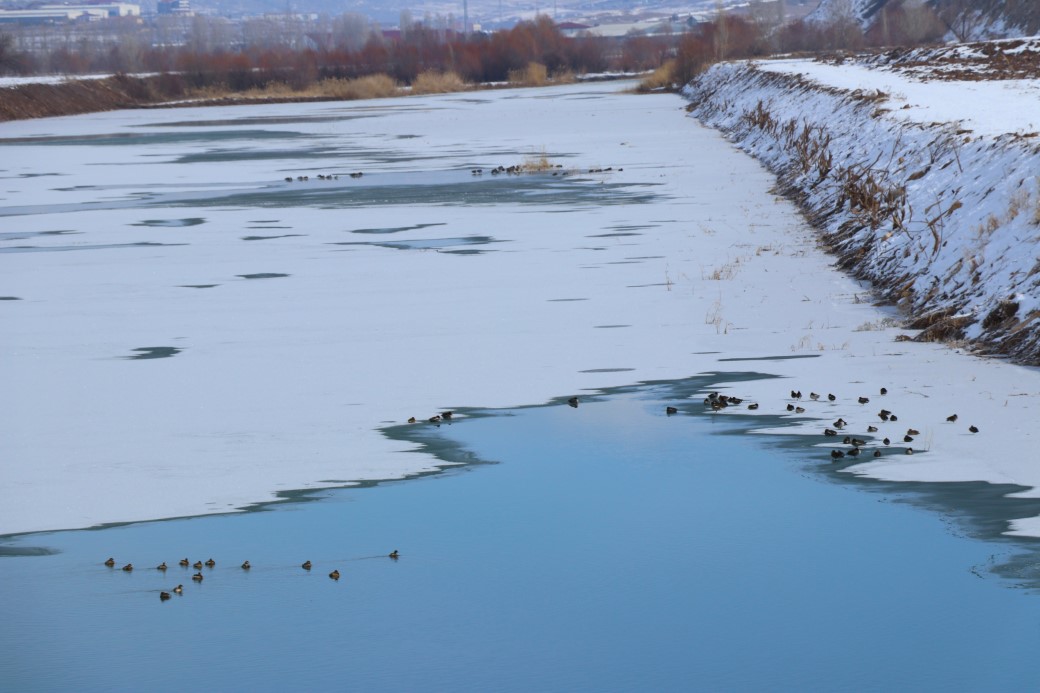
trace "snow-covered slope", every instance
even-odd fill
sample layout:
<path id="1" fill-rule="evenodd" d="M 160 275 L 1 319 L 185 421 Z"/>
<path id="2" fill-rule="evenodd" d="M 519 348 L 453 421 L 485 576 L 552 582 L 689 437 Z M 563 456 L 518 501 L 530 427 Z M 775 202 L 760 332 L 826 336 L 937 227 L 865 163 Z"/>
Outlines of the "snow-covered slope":
<path id="1" fill-rule="evenodd" d="M 994 74 L 969 58 L 986 54 L 984 45 L 962 47 L 965 70 L 953 70 L 950 49 L 938 49 L 946 59 L 921 76 L 931 57 L 918 51 L 910 61 L 877 58 L 831 63 L 796 60 L 717 64 L 685 89 L 694 115 L 719 129 L 778 174 L 783 186 L 801 202 L 844 268 L 856 276 L 871 280 L 881 295 L 898 303 L 921 333 L 917 339 L 968 342 L 985 351 L 1011 355 L 1024 363 L 1040 363 L 1040 183 L 1040 79 L 987 79 Z M 1019 41 L 1001 55 L 1033 56 L 1034 71 L 1040 41 Z"/>

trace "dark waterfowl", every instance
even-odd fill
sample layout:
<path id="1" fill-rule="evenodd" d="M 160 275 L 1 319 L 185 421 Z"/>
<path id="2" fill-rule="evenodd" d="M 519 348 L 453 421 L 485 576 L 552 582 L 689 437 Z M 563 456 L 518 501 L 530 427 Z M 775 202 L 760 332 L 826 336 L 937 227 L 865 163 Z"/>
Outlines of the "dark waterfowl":
<path id="1" fill-rule="evenodd" d="M 122 567 L 122 570 L 127 572 L 131 572 L 133 569 L 132 563 L 129 563 Z"/>
<path id="2" fill-rule="evenodd" d="M 241 566 L 241 568 L 245 570 L 249 570 L 251 567 L 250 563 L 247 559 Z"/>
<path id="3" fill-rule="evenodd" d="M 890 439 L 887 437 L 885 437 L 882 442 L 885 446 L 889 446 L 890 444 Z"/>
<path id="4" fill-rule="evenodd" d="M 180 583 L 174 589 L 173 587 L 172 592 L 178 594 L 182 594 L 183 592 L 183 587 Z"/>
<path id="5" fill-rule="evenodd" d="M 167 566 L 165 562 L 163 562 L 159 565 L 158 565 L 156 569 L 161 571 L 165 571 L 167 570 Z"/>
<path id="6" fill-rule="evenodd" d="M 887 395 L 888 391 L 887 388 L 883 387 L 880 388 L 880 393 L 882 396 Z"/>
<path id="7" fill-rule="evenodd" d="M 919 433 L 921 432 L 916 429 L 912 428 L 908 428 L 906 435 L 915 436 L 921 434 Z"/>
<path id="8" fill-rule="evenodd" d="M 947 422 L 956 422 L 958 418 L 958 414 L 953 414 L 949 416 L 946 419 Z"/>
<path id="9" fill-rule="evenodd" d="M 410 417 L 407 422 L 410 423 L 416 423 L 417 419 L 413 416 L 414 417 Z"/>
<path id="10" fill-rule="evenodd" d="M 860 453 L 860 448 L 856 447 L 852 447 L 846 454 L 849 456 L 857 457 Z"/>
<path id="11" fill-rule="evenodd" d="M 870 402 L 869 398 L 861 396 L 859 397 L 858 398 L 858 402 L 861 404 L 865 404 Z"/>
<path id="12" fill-rule="evenodd" d="M 838 432 L 834 430 L 829 428 L 825 428 L 824 433 L 825 436 L 836 436 Z"/>
<path id="13" fill-rule="evenodd" d="M 906 455 L 910 455 L 914 454 L 913 448 L 911 447 L 909 447 L 905 449 L 905 453 Z"/>
<path id="14" fill-rule="evenodd" d="M 802 395 L 803 394 L 799 391 L 792 390 L 791 393 L 791 398 L 796 399 L 801 399 Z"/>
<path id="15" fill-rule="evenodd" d="M 968 430 L 972 433 L 978 433 L 979 429 L 974 425 L 970 425 Z"/>
<path id="16" fill-rule="evenodd" d="M 396 549 L 389 554 L 388 553 L 388 557 L 392 559 L 397 560 L 399 557 L 399 553 Z"/>
<path id="17" fill-rule="evenodd" d="M 189 558 L 185 558 L 179 561 L 179 565 L 185 567 L 189 566 Z"/>
<path id="18" fill-rule="evenodd" d="M 836 396 L 833 394 L 828 394 L 828 400 L 832 402 L 836 400 Z"/>
<path id="19" fill-rule="evenodd" d="M 795 408 L 794 412 L 798 414 L 806 412 L 804 408 L 800 406 L 796 407 Z"/>
<path id="20" fill-rule="evenodd" d="M 434 423 L 438 423 L 442 420 L 440 415 L 434 415 L 428 419 L 429 422 Z"/>
<path id="21" fill-rule="evenodd" d="M 830 452 L 830 456 L 834 459 L 837 460 L 845 457 L 845 453 L 840 450 L 834 449 Z"/>
<path id="22" fill-rule="evenodd" d="M 204 578 L 200 571 L 192 576 L 192 580 L 199 582 L 201 582 Z"/>
<path id="23" fill-rule="evenodd" d="M 205 563 L 206 566 L 211 568 L 215 566 L 215 562 L 214 559 L 210 558 Z"/>
<path id="24" fill-rule="evenodd" d="M 454 412 L 452 411 L 445 411 L 440 414 L 440 415 L 443 419 L 448 420 L 452 419 Z"/>
<path id="25" fill-rule="evenodd" d="M 568 404 L 572 407 L 576 408 L 578 406 L 579 402 L 579 398 L 575 396 L 568 399 Z"/>
<path id="26" fill-rule="evenodd" d="M 109 567 L 113 567 L 115 564 L 115 559 L 111 557 L 105 561 L 104 564 L 105 565 Z"/>
<path id="27" fill-rule="evenodd" d="M 816 401 L 818 400 L 820 396 L 819 394 L 811 391 L 809 396 L 811 400 Z"/>
<path id="28" fill-rule="evenodd" d="M 877 458 L 882 456 L 882 453 L 880 449 L 875 449 L 873 453 L 873 457 Z"/>
<path id="29" fill-rule="evenodd" d="M 914 438 L 913 437 L 909 435 L 905 435 L 903 439 L 903 442 L 910 443 L 908 442 L 913 442 Z"/>
<path id="30" fill-rule="evenodd" d="M 329 577 L 334 580 L 338 580 L 340 577 L 340 573 L 338 569 L 334 569 L 331 573 L 330 571 Z"/>
<path id="31" fill-rule="evenodd" d="M 169 600 L 171 597 L 170 593 L 161 590 L 160 595 L 160 600 L 163 601 Z"/>
<path id="32" fill-rule="evenodd" d="M 312 566 L 312 564 L 310 560 L 306 560 L 301 566 L 303 569 L 307 570 L 311 570 Z"/>
<path id="33" fill-rule="evenodd" d="M 748 410 L 756 410 L 760 407 L 758 403 L 753 403 L 748 405 Z"/>
<path id="34" fill-rule="evenodd" d="M 891 414 L 889 418 L 890 422 L 894 422 L 898 421 L 898 418 L 896 414 Z"/>
<path id="35" fill-rule="evenodd" d="M 197 561 L 191 566 L 197 570 L 199 570 L 203 567 L 203 563 L 200 561 Z"/>
<path id="36" fill-rule="evenodd" d="M 666 409 L 666 413 L 667 415 L 671 415 L 675 414 L 679 411 L 676 407 L 672 406 L 667 406 Z"/>
<path id="37" fill-rule="evenodd" d="M 868 433 L 878 432 L 878 427 L 872 425 L 868 425 L 867 429 Z"/>
<path id="38" fill-rule="evenodd" d="M 786 410 L 789 412 L 794 411 L 795 407 L 794 405 L 789 403 L 789 404 L 786 405 Z"/>

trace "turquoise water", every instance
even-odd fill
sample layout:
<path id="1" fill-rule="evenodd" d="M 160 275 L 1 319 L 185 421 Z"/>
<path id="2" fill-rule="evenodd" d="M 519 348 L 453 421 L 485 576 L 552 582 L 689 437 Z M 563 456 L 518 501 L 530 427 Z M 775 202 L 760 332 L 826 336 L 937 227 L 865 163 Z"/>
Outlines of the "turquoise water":
<path id="1" fill-rule="evenodd" d="M 1032 543 L 967 537 L 986 525 L 984 516 L 957 519 L 935 512 L 943 492 L 922 485 L 897 494 L 885 484 L 837 483 L 825 450 L 807 456 L 805 445 L 777 449 L 767 437 L 744 434 L 738 417 L 714 417 L 691 406 L 669 418 L 663 406 L 711 385 L 706 379 L 634 387 L 570 407 L 564 402 L 504 412 L 473 412 L 449 425 L 399 427 L 387 433 L 421 442 L 445 460 L 468 460 L 470 464 L 421 478 L 314 494 L 252 512 L 18 537 L 7 543 L 7 551 L 45 547 L 56 554 L 0 557 L 0 664 L 5 690 L 283 690 L 294 688 L 376 691 L 889 690 L 1019 690 L 1035 687 L 1034 654 L 1040 644 L 1040 603 L 1029 579 L 1000 577 L 995 566 L 1036 564 Z M 218 562 L 196 585 L 176 560 L 212 558 Z M 158 592 L 183 582 L 184 594 L 162 603 Z M 150 568 L 163 560 L 172 567 L 164 574 Z M 110 554 L 119 562 L 114 570 L 101 564 Z M 131 574 L 118 569 L 128 560 L 137 567 Z"/>

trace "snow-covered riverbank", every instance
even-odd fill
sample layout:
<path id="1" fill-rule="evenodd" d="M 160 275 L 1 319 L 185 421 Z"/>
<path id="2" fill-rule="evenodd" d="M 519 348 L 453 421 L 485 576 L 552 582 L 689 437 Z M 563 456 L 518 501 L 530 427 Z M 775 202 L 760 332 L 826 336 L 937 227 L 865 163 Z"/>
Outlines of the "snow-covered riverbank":
<path id="1" fill-rule="evenodd" d="M 734 143 L 778 173 L 783 188 L 807 210 L 845 270 L 876 283 L 877 292 L 902 306 L 911 326 L 924 330 L 905 334 L 922 341 L 939 340 L 1036 362 L 1040 354 L 1040 183 L 1040 81 L 1036 77 L 1040 40 L 1030 39 L 927 50 L 895 52 L 873 58 L 824 62 L 791 59 L 716 65 L 684 90 L 694 115 L 725 133 Z M 914 408 L 910 426 L 927 418 L 930 456 L 912 460 L 886 458 L 850 468 L 855 473 L 891 480 L 951 481 L 974 480 L 1025 485 L 1034 496 L 1040 473 L 1032 438 L 1036 419 L 1037 371 L 997 361 L 971 358 L 934 346 L 934 357 L 947 368 L 892 372 Z M 898 362 L 870 364 L 856 363 L 855 372 L 876 376 Z M 1018 521 L 1011 533 L 1040 535 L 1040 520 Z M 975 421 L 987 437 L 967 431 L 965 420 Z M 944 420 L 958 413 L 957 424 Z"/>
<path id="2" fill-rule="evenodd" d="M 509 408 L 608 387 L 721 371 L 758 371 L 787 377 L 750 382 L 733 394 L 804 423 L 793 429 L 818 435 L 805 454 L 825 458 L 834 441 L 821 431 L 839 416 L 886 456 L 854 470 L 890 479 L 980 480 L 1040 487 L 1040 466 L 1032 463 L 1040 379 L 1034 370 L 902 340 L 893 310 L 872 306 L 867 289 L 835 269 L 792 204 L 770 193 L 775 178 L 715 132 L 686 117 L 676 96 L 620 94 L 616 83 L 382 101 L 120 113 L 0 125 L 4 183 L 0 284 L 3 310 L 0 417 L 11 434 L 1 437 L 0 534 L 233 510 L 284 491 L 407 475 L 430 469 L 436 461 L 381 436 L 378 426 L 466 406 Z M 541 160 L 542 154 L 561 169 L 522 176 L 490 175 L 494 165 Z M 906 427 L 918 428 L 914 456 L 901 455 Z M 802 412 L 786 412 L 794 389 L 803 391 Z M 879 423 L 881 406 L 898 413 L 898 422 Z"/>

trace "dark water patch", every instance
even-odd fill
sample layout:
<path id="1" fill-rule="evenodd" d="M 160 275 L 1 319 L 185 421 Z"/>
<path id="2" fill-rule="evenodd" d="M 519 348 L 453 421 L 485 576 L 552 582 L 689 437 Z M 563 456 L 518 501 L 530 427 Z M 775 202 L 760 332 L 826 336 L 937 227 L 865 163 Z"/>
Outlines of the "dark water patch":
<path id="1" fill-rule="evenodd" d="M 62 173 L 22 173 L 16 177 L 23 179 L 28 179 L 40 177 L 53 177 L 67 175 Z"/>
<path id="2" fill-rule="evenodd" d="M 256 279 L 263 279 L 282 278 L 291 276 L 290 274 L 278 273 L 254 273 L 252 274 L 247 274 L 235 275 L 241 278 L 249 280 Z"/>
<path id="3" fill-rule="evenodd" d="M 22 298 L 14 296 L 0 296 L 0 301 L 16 301 L 23 300 Z"/>
<path id="4" fill-rule="evenodd" d="M 598 368 L 594 369 L 580 370 L 579 373 L 591 374 L 594 373 L 608 373 L 625 372 L 634 371 L 634 368 Z"/>
<path id="5" fill-rule="evenodd" d="M 514 204 L 526 204 L 564 207 L 560 211 L 577 212 L 590 207 L 650 203 L 659 197 L 653 190 L 657 184 L 592 184 L 575 179 L 566 179 L 537 174 L 517 176 L 475 178 L 457 171 L 411 174 L 386 174 L 357 181 L 349 179 L 332 182 L 278 183 L 256 188 L 224 190 L 234 184 L 224 182 L 210 185 L 210 190 L 162 192 L 159 186 L 151 186 L 149 193 L 134 193 L 122 199 L 63 204 L 0 208 L 0 217 L 9 216 L 156 207 L 170 208 L 185 207 L 195 209 L 212 207 L 349 209 L 412 205 L 439 206 L 476 206 Z"/>
<path id="6" fill-rule="evenodd" d="M 799 355 L 779 355 L 759 357 L 731 357 L 718 359 L 719 362 L 733 362 L 756 361 L 778 361 L 799 359 L 812 358 L 817 358 L 821 355 L 815 354 L 803 354 Z"/>
<path id="7" fill-rule="evenodd" d="M 633 256 L 625 259 L 632 260 L 643 260 L 660 259 L 664 259 L 666 256 Z"/>
<path id="8" fill-rule="evenodd" d="M 644 288 L 666 286 L 670 286 L 670 283 L 666 282 L 660 283 L 654 283 L 635 285 L 627 285 L 626 288 Z"/>
<path id="9" fill-rule="evenodd" d="M 610 265 L 615 265 L 638 264 L 642 264 L 642 261 L 626 260 L 622 260 L 618 261 L 612 261 L 603 264 Z"/>
<path id="10" fill-rule="evenodd" d="M 204 163 L 228 163 L 250 161 L 281 160 L 312 160 L 342 157 L 342 152 L 333 147 L 315 147 L 307 149 L 253 149 L 231 148 L 216 148 L 201 152 L 194 152 L 182 155 L 174 159 L 175 163 L 183 164 Z"/>
<path id="11" fill-rule="evenodd" d="M 35 232 L 31 231 L 17 232 L 0 232 L 0 241 L 21 240 L 34 237 L 49 236 L 74 235 L 82 233 L 82 232 L 70 230 L 54 230 L 50 231 L 45 231 Z"/>
<path id="12" fill-rule="evenodd" d="M 113 244 L 89 244 L 65 246 L 19 246 L 7 248 L 0 248 L 0 254 L 6 253 L 64 252 L 69 251 L 114 249 L 123 248 L 144 248 L 185 246 L 190 244 L 184 243 L 135 242 L 137 243 Z"/>
<path id="13" fill-rule="evenodd" d="M 423 135 L 409 134 L 400 134 L 395 136 L 395 139 L 404 140 L 416 139 L 424 137 Z"/>
<path id="14" fill-rule="evenodd" d="M 553 299 L 547 299 L 548 302 L 572 302 L 587 301 L 591 299 L 587 298 L 555 298 Z"/>
<path id="15" fill-rule="evenodd" d="M 153 347 L 144 347 L 132 349 L 135 355 L 124 357 L 129 360 L 142 360 L 164 358 L 169 358 L 181 352 L 181 348 L 166 346 L 157 346 Z"/>
<path id="16" fill-rule="evenodd" d="M 644 234 L 632 232 L 612 232 L 610 233 L 587 235 L 586 238 L 599 238 L 620 237 L 639 236 Z"/>
<path id="17" fill-rule="evenodd" d="M 280 235 L 258 236 L 256 235 L 240 237 L 242 241 L 251 241 L 268 240 L 293 237 L 301 237 L 306 234 L 282 234 Z"/>
<path id="18" fill-rule="evenodd" d="M 407 226 L 379 228 L 372 228 L 354 229 L 348 230 L 352 233 L 367 234 L 390 234 L 413 230 L 419 230 L 427 228 L 446 225 L 446 222 L 435 222 L 433 223 L 423 223 Z"/>
<path id="19" fill-rule="evenodd" d="M 608 226 L 607 228 L 614 231 L 637 231 L 650 229 L 659 227 L 659 224 L 645 224 L 641 225 L 637 224 L 629 224 L 625 225 L 616 225 Z"/>
<path id="20" fill-rule="evenodd" d="M 91 135 L 43 136 L 11 138 L 0 138 L 0 145 L 63 146 L 100 146 L 109 145 L 126 146 L 168 144 L 187 144 L 223 141 L 262 140 L 311 139 L 312 135 L 299 132 L 271 131 L 267 130 L 221 130 L 206 132 L 165 132 L 143 133 L 127 132 L 103 133 Z"/>
<path id="21" fill-rule="evenodd" d="M 19 557 L 42 556 L 49 556 L 59 554 L 58 550 L 37 546 L 11 546 L 0 543 L 0 557 Z"/>
<path id="22" fill-rule="evenodd" d="M 282 221 L 279 219 L 264 219 L 262 220 L 249 220 L 248 223 L 253 224 L 274 224 Z"/>
<path id="23" fill-rule="evenodd" d="M 631 327 L 631 325 L 625 324 L 617 324 L 615 325 L 597 325 L 593 327 L 596 329 L 605 329 L 624 328 Z"/>
<path id="24" fill-rule="evenodd" d="M 240 127 L 244 125 L 283 125 L 338 122 L 376 117 L 376 114 L 362 114 L 279 116 L 255 116 L 231 119 L 215 119 L 192 121 L 159 122 L 139 125 L 134 127 Z"/>
<path id="25" fill-rule="evenodd" d="M 341 242 L 328 243 L 328 245 L 345 246 L 375 246 L 401 250 L 436 250 L 446 252 L 463 252 L 448 250 L 457 246 L 485 245 L 504 242 L 489 236 L 468 236 L 466 237 L 458 237 L 431 239 L 422 239 L 391 241 Z M 469 249 L 468 254 L 484 252 L 486 250 Z"/>
<path id="26" fill-rule="evenodd" d="M 194 285 L 178 285 L 182 288 L 207 289 L 212 288 L 219 286 L 219 284 L 196 284 Z"/>
<path id="27" fill-rule="evenodd" d="M 190 217 L 179 219 L 154 219 L 144 220 L 131 224 L 131 226 L 166 228 L 173 228 L 197 226 L 206 223 L 206 219 L 199 217 Z"/>

